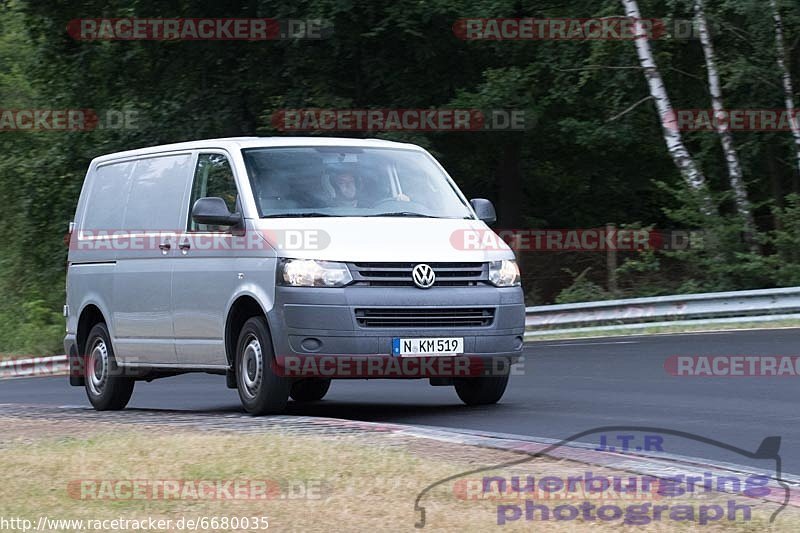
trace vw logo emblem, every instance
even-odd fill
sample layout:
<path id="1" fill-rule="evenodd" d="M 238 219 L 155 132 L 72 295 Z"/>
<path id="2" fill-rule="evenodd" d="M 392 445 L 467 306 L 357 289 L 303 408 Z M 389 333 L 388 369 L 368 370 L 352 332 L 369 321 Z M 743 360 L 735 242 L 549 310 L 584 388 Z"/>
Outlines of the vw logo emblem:
<path id="1" fill-rule="evenodd" d="M 431 288 L 435 281 L 435 274 L 432 268 L 426 264 L 417 264 L 412 271 L 412 278 L 416 286 L 423 289 Z"/>

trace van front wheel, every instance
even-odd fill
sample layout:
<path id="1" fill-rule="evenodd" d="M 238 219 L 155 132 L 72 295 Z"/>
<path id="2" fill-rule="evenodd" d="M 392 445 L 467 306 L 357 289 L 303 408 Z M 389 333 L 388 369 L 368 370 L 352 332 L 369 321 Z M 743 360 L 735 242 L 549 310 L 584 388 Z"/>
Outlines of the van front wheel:
<path id="1" fill-rule="evenodd" d="M 261 317 L 253 317 L 246 322 L 241 331 L 237 345 L 236 358 L 236 377 L 237 387 L 242 404 L 247 412 L 254 415 L 277 414 L 283 412 L 288 401 L 289 391 L 289 379 L 276 373 L 272 343 L 265 319 Z"/>
<path id="2" fill-rule="evenodd" d="M 470 406 L 495 404 L 501 399 L 506 389 L 509 377 L 507 374 L 503 376 L 460 378 L 455 380 L 454 386 L 457 394 L 464 404 Z"/>
<path id="3" fill-rule="evenodd" d="M 117 366 L 109 333 L 105 324 L 99 323 L 94 326 L 90 332 L 86 342 L 85 387 L 89 401 L 97 411 L 116 410 L 124 409 L 132 395 L 135 381 L 131 378 L 122 376 L 122 369 Z"/>

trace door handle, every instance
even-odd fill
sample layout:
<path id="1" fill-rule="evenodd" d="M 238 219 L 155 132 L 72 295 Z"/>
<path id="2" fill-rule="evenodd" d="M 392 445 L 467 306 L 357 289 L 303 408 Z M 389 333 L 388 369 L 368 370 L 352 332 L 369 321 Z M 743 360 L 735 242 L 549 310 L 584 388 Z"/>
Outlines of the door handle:
<path id="1" fill-rule="evenodd" d="M 171 248 L 171 244 L 168 242 L 164 242 L 160 244 L 159 245 L 159 249 L 163 252 L 161 253 L 166 254 Z"/>
<path id="2" fill-rule="evenodd" d="M 188 241 L 182 241 L 184 242 L 179 243 L 179 249 L 185 254 L 191 247 L 190 242 Z"/>

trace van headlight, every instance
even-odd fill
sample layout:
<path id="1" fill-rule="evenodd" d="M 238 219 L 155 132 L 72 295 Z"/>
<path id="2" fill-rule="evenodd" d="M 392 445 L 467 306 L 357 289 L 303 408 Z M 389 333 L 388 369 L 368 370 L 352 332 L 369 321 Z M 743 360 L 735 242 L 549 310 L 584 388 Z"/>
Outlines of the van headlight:
<path id="1" fill-rule="evenodd" d="M 284 259 L 279 263 L 278 280 L 279 285 L 302 287 L 342 287 L 354 281 L 345 263 L 302 259 Z"/>
<path id="2" fill-rule="evenodd" d="M 520 272 L 516 261 L 512 260 L 503 260 L 499 261 L 491 262 L 489 266 L 489 281 L 494 285 L 498 287 L 520 286 Z"/>

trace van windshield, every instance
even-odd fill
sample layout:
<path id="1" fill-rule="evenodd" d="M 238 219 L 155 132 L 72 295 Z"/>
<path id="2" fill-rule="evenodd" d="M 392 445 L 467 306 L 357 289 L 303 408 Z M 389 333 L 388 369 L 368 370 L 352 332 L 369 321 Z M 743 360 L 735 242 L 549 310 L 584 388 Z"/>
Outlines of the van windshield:
<path id="1" fill-rule="evenodd" d="M 250 182 L 261 217 L 328 216 L 345 217 L 360 216 L 397 216 L 443 218 L 472 218 L 469 209 L 445 175 L 426 153 L 412 150 L 375 148 L 333 147 L 294 147 L 290 148 L 259 148 L 242 150 Z"/>

